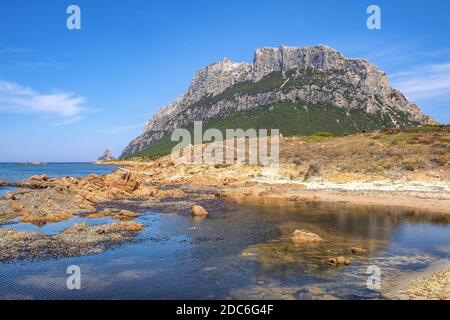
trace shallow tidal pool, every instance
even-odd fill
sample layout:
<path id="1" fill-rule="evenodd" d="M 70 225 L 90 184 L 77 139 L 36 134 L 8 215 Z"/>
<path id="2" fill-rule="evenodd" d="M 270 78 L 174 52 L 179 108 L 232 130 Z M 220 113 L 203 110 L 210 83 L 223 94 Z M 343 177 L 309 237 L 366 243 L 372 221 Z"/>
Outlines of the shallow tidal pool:
<path id="1" fill-rule="evenodd" d="M 0 298 L 5 299 L 252 299 L 381 299 L 383 292 L 400 276 L 423 269 L 436 262 L 448 258 L 450 251 L 450 217 L 396 209 L 383 209 L 330 204 L 285 202 L 281 203 L 244 202 L 240 203 L 229 201 L 222 212 L 214 212 L 207 218 L 200 220 L 185 215 L 150 212 L 143 213 L 136 221 L 144 223 L 146 227 L 134 241 L 96 255 L 40 261 L 24 261 L 0 264 Z M 296 229 L 305 229 L 321 236 L 325 241 L 316 245 L 295 245 L 290 242 L 290 235 Z M 37 227 L 18 223 L 5 226 L 23 231 L 34 231 L 53 234 L 66 227 L 66 223 Z M 67 268 L 72 265 L 80 266 L 81 273 L 81 290 L 67 290 Z M 381 290 L 367 288 L 367 280 L 371 274 L 367 272 L 369 266 L 376 266 L 381 272 Z M 327 259 L 343 255 L 351 260 L 351 265 L 337 268 L 328 266 Z M 355 256 L 349 251 L 354 246 L 368 249 L 367 255 Z M 98 220 L 104 224 L 111 221 Z"/>

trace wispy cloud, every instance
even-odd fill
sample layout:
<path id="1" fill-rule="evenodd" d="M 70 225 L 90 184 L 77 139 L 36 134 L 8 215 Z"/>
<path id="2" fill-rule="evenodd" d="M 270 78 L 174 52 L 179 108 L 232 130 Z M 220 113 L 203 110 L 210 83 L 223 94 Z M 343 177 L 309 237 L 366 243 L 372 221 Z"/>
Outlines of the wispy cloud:
<path id="1" fill-rule="evenodd" d="M 5 46 L 0 48 L 0 55 L 12 55 L 25 53 L 29 53 L 32 51 L 30 50 L 25 48 L 13 47 L 9 46 Z"/>
<path id="2" fill-rule="evenodd" d="M 450 96 L 450 63 L 442 63 L 438 64 L 431 64 L 414 67 L 408 70 L 402 71 L 390 76 L 393 85 L 401 90 L 414 100 L 421 100 L 446 97 L 446 96 Z"/>
<path id="3" fill-rule="evenodd" d="M 51 126 L 59 127 L 57 126 L 63 126 L 75 123 L 80 121 L 86 117 L 80 115 L 80 116 L 76 116 L 63 119 L 59 121 L 58 121 Z"/>
<path id="4" fill-rule="evenodd" d="M 28 87 L 22 86 L 18 84 L 6 81 L 0 80 L 0 111 L 4 112 L 19 113 L 36 113 L 54 117 L 60 118 L 60 123 L 72 123 L 81 119 L 81 114 L 88 109 L 83 106 L 86 101 L 86 97 L 78 96 L 70 92 L 41 93 Z"/>
<path id="5" fill-rule="evenodd" d="M 41 68 L 61 68 L 65 65 L 60 62 L 54 60 L 54 58 L 43 53 L 38 52 L 25 48 L 9 46 L 0 47 L 0 71 L 5 72 L 15 72 L 25 70 Z"/>
<path id="6" fill-rule="evenodd" d="M 376 60 L 378 59 L 382 60 L 389 59 L 389 60 L 396 59 L 401 59 L 405 57 L 407 50 L 406 50 L 404 45 L 396 45 L 394 46 L 375 46 L 369 50 L 364 51 L 360 51 L 364 58 L 369 60 L 370 61 Z"/>
<path id="7" fill-rule="evenodd" d="M 103 133 L 112 134 L 117 134 L 129 131 L 143 128 L 143 124 L 142 123 L 140 124 L 136 124 L 121 126 L 108 129 L 102 130 Z"/>

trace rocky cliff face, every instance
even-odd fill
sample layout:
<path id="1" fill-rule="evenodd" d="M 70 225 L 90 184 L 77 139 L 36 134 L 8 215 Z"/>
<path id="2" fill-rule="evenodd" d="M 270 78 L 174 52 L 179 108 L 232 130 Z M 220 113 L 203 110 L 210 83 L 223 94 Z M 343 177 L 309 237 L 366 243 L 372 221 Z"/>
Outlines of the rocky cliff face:
<path id="1" fill-rule="evenodd" d="M 117 159 L 113 156 L 111 151 L 107 149 L 103 154 L 103 155 L 98 158 L 98 161 L 112 161 Z"/>
<path id="2" fill-rule="evenodd" d="M 425 115 L 399 91 L 390 87 L 386 74 L 366 60 L 349 58 L 345 57 L 334 49 L 324 46 L 297 48 L 283 46 L 279 48 L 264 48 L 256 50 L 253 64 L 235 63 L 227 59 L 210 65 L 198 71 L 187 91 L 179 98 L 156 113 L 145 125 L 143 134 L 131 142 L 123 151 L 122 158 L 135 154 L 178 128 L 186 127 L 194 121 L 199 120 L 206 122 L 223 117 L 230 113 L 270 106 L 278 102 L 301 102 L 306 104 L 323 104 L 336 106 L 346 111 L 349 116 L 352 110 L 361 110 L 372 119 L 378 117 L 384 120 L 376 123 L 379 128 L 436 124 L 435 120 Z M 355 126 L 348 132 L 361 131 L 369 128 Z"/>

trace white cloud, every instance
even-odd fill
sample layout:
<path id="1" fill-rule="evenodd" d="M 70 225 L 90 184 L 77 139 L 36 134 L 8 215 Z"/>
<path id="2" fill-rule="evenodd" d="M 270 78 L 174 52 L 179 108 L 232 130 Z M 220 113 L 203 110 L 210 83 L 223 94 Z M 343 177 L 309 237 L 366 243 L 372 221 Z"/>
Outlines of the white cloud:
<path id="1" fill-rule="evenodd" d="M 57 92 L 49 94 L 40 93 L 28 87 L 25 87 L 15 83 L 0 80 L 0 111 L 18 113 L 39 113 L 61 118 L 65 119 L 60 122 L 72 123 L 81 119 L 81 115 L 86 109 L 83 105 L 86 100 L 84 97 L 74 95 L 73 93 L 63 92 Z"/>
<path id="2" fill-rule="evenodd" d="M 393 85 L 403 91 L 410 98 L 417 101 L 429 99 L 446 97 L 450 96 L 450 63 L 442 63 L 440 64 L 430 64 L 409 69 L 395 74 L 390 77 Z"/>

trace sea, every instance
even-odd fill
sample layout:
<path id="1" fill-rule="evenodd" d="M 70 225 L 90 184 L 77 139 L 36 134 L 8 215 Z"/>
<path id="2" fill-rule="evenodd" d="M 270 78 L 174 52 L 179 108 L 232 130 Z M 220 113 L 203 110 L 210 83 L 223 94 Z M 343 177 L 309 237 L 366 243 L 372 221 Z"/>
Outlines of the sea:
<path id="1" fill-rule="evenodd" d="M 0 181 L 13 182 L 18 182 L 27 179 L 32 176 L 46 174 L 50 177 L 54 178 L 68 176 L 79 177 L 86 176 L 90 174 L 102 175 L 110 173 L 119 168 L 114 166 L 100 165 L 89 163 L 56 163 L 36 164 L 4 163 L 0 163 Z M 0 196 L 15 189 L 11 187 L 0 187 Z"/>

